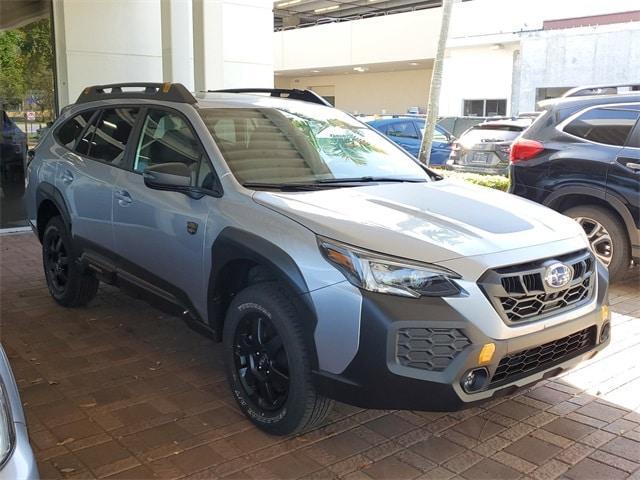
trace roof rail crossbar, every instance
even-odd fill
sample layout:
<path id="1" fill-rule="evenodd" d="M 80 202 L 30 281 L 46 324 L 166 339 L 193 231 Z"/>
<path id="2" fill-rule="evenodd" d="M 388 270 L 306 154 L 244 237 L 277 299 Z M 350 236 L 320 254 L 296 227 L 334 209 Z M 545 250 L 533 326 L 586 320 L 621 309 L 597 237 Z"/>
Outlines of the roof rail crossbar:
<path id="1" fill-rule="evenodd" d="M 562 95 L 563 98 L 570 97 L 584 96 L 601 95 L 607 95 L 640 91 L 640 83 L 629 83 L 627 84 L 614 84 L 592 85 L 576 87 L 569 90 Z"/>
<path id="2" fill-rule="evenodd" d="M 180 83 L 157 83 L 135 82 L 133 83 L 125 83 L 101 85 L 90 86 L 85 88 L 77 99 L 76 103 L 83 103 L 102 100 L 115 99 L 151 99 L 182 103 L 194 104 L 198 102 L 193 95 L 189 92 L 185 86 Z M 137 89 L 135 90 L 124 90 L 126 89 Z"/>
<path id="3" fill-rule="evenodd" d="M 326 106 L 333 107 L 328 101 L 312 90 L 269 88 L 239 88 L 235 89 L 208 90 L 208 92 L 215 93 L 246 93 L 250 94 L 257 93 L 267 93 L 274 97 L 285 98 L 314 103 Z"/>

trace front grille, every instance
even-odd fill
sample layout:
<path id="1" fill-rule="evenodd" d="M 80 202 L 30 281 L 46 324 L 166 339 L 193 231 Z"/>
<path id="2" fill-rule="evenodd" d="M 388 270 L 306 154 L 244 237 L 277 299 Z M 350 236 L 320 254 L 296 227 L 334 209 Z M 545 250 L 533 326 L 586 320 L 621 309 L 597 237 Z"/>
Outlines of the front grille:
<path id="1" fill-rule="evenodd" d="M 433 371 L 443 371 L 463 349 L 472 343 L 459 329 L 433 328 L 400 328 L 397 333 L 396 352 L 396 358 L 399 364 L 409 367 Z"/>
<path id="2" fill-rule="evenodd" d="M 480 279 L 479 284 L 498 312 L 507 323 L 519 323 L 527 321 L 538 320 L 549 315 L 575 308 L 590 300 L 594 292 L 595 278 L 595 262 L 591 254 L 587 249 L 574 253 L 553 258 L 491 270 Z M 547 286 L 544 281 L 544 274 L 547 267 L 555 262 L 560 262 L 571 267 L 574 271 L 570 282 L 566 288 L 558 290 Z"/>
<path id="3" fill-rule="evenodd" d="M 589 350 L 596 344 L 596 327 L 593 326 L 554 341 L 509 355 L 502 358 L 491 380 L 489 387 L 494 387 L 514 381 L 529 375 L 546 369 L 577 356 Z"/>

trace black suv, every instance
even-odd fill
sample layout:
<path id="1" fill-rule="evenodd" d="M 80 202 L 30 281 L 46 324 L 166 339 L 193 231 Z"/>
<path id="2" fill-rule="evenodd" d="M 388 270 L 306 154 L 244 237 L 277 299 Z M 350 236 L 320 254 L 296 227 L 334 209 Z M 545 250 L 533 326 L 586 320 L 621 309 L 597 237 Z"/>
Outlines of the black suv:
<path id="1" fill-rule="evenodd" d="M 583 227 L 595 254 L 608 268 L 612 279 L 618 279 L 625 274 L 632 258 L 640 259 L 640 121 L 640 92 L 630 92 L 625 94 L 566 97 L 540 103 L 545 112 L 512 144 L 510 155 L 511 193 L 536 201 L 576 219 Z"/>

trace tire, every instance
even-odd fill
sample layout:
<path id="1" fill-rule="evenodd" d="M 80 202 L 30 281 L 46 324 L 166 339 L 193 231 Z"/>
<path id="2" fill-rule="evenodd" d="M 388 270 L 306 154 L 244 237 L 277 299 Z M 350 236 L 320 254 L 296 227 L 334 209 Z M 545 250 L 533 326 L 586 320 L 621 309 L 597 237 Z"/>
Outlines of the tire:
<path id="1" fill-rule="evenodd" d="M 99 286 L 99 281 L 93 274 L 83 269 L 77 260 L 70 233 L 60 217 L 56 216 L 50 219 L 45 228 L 42 243 L 43 264 L 47 286 L 51 295 L 58 304 L 67 307 L 75 307 L 86 306 L 95 296 Z"/>
<path id="2" fill-rule="evenodd" d="M 235 296 L 227 312 L 223 332 L 224 356 L 227 376 L 233 395 L 241 409 L 256 426 L 266 432 L 275 435 L 288 435 L 308 430 L 321 423 L 329 412 L 334 402 L 317 393 L 311 380 L 310 357 L 303 338 L 297 310 L 280 284 L 268 282 L 249 286 Z"/>
<path id="3" fill-rule="evenodd" d="M 630 242 L 625 227 L 613 212 L 605 208 L 594 205 L 572 207 L 563 213 L 581 223 L 590 241 L 592 250 L 596 255 L 607 267 L 609 271 L 609 276 L 612 282 L 623 278 L 630 266 L 631 260 Z M 611 250 L 609 255 L 603 255 L 603 247 L 606 243 L 607 234 L 610 239 Z M 597 224 L 602 228 L 597 232 Z"/>

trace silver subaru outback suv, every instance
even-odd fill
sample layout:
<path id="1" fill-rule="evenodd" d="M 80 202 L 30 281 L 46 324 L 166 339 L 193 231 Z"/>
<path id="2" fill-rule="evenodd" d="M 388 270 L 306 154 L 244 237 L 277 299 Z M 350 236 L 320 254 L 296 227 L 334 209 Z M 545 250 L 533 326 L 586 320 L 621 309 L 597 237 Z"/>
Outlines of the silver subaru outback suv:
<path id="1" fill-rule="evenodd" d="M 323 421 L 335 400 L 367 408 L 453 411 L 501 395 L 561 372 L 596 354 L 609 343 L 608 280 L 606 270 L 591 253 L 584 233 L 575 222 L 547 208 L 504 193 L 447 180 L 416 162 L 410 155 L 372 129 L 331 106 L 311 91 L 268 89 L 222 91 L 192 94 L 179 84 L 124 84 L 89 87 L 66 109 L 31 155 L 26 196 L 31 224 L 41 243 L 47 285 L 55 301 L 66 307 L 83 306 L 95 296 L 100 281 L 147 293 L 157 305 L 175 305 L 185 317 L 222 341 L 229 384 L 238 405 L 257 426 L 273 434 L 289 434 L 313 427 Z"/>

